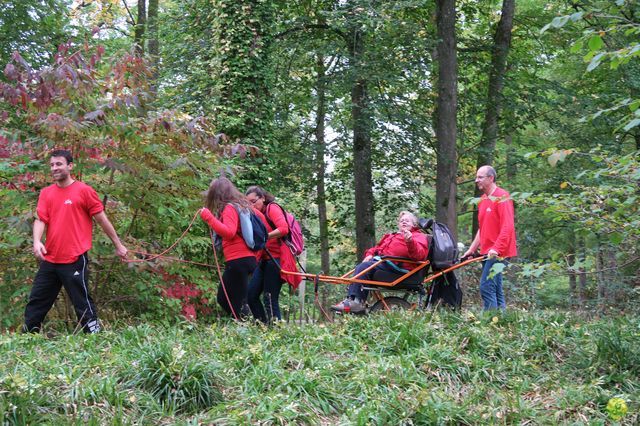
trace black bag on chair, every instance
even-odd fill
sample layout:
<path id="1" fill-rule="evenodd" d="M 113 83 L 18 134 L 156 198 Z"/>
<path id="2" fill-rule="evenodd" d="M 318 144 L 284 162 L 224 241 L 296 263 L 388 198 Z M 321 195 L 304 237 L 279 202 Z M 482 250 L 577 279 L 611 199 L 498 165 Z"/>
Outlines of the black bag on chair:
<path id="1" fill-rule="evenodd" d="M 456 276 L 452 270 L 435 279 L 432 285 L 427 303 L 427 307 L 432 307 L 440 303 L 456 309 L 461 307 L 463 294 Z"/>
<path id="2" fill-rule="evenodd" d="M 442 270 L 450 267 L 454 265 L 458 258 L 458 250 L 457 243 L 453 235 L 447 226 L 443 223 L 437 222 L 432 219 L 420 219 L 419 226 L 431 235 L 431 239 L 428 258 L 434 271 Z"/>

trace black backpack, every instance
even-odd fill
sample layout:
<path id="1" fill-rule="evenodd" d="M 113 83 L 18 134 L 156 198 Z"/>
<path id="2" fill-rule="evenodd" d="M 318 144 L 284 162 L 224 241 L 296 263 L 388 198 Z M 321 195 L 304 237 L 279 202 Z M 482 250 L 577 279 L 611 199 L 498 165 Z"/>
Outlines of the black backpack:
<path id="1" fill-rule="evenodd" d="M 458 261 L 458 250 L 457 243 L 453 235 L 449 229 L 445 224 L 436 221 L 432 219 L 420 219 L 419 223 L 420 227 L 431 235 L 428 259 L 430 262 L 433 270 L 442 270 L 452 266 Z"/>

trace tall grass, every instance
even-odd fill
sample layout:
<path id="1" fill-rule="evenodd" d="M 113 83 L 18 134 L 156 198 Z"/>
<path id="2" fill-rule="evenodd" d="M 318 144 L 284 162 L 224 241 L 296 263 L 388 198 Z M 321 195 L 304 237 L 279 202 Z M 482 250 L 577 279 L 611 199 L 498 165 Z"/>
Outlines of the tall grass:
<path id="1" fill-rule="evenodd" d="M 0 424 L 159 424 L 252 424 L 532 424 L 608 423 L 607 402 L 612 397 L 624 398 L 630 411 L 619 421 L 623 424 L 637 424 L 640 392 L 640 320 L 635 317 L 583 321 L 580 317 L 554 312 L 510 312 L 500 315 L 466 312 L 397 313 L 364 317 L 346 317 L 332 324 L 272 327 L 226 322 L 203 326 L 186 323 L 170 328 L 150 325 L 120 326 L 95 336 L 65 335 L 49 339 L 40 336 L 0 334 Z"/>

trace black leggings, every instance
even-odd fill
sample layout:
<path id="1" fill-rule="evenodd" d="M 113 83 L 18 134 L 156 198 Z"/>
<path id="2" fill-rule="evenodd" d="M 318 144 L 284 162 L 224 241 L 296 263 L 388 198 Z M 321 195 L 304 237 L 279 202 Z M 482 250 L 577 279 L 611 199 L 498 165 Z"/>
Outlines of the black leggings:
<path id="1" fill-rule="evenodd" d="M 247 298 L 247 293 L 249 277 L 253 272 L 257 265 L 257 261 L 255 257 L 251 256 L 227 261 L 223 275 L 223 284 L 219 285 L 217 296 L 217 301 L 222 308 L 230 315 L 235 318 L 240 319 L 243 304 Z M 228 300 L 230 301 L 232 309 L 230 308 Z"/>

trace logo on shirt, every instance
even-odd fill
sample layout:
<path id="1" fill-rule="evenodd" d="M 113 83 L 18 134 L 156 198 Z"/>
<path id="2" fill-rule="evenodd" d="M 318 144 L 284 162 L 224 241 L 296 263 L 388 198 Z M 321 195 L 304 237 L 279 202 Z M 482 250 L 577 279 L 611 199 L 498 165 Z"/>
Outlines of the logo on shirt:
<path id="1" fill-rule="evenodd" d="M 72 275 L 76 276 L 80 275 L 78 271 L 74 271 L 76 272 Z"/>
<path id="2" fill-rule="evenodd" d="M 68 200 L 65 200 L 64 204 L 66 205 L 70 205 L 73 204 L 72 200 L 70 199 L 66 199 Z"/>
<path id="3" fill-rule="evenodd" d="M 486 212 L 491 212 L 492 211 L 490 207 L 489 206 L 486 210 Z"/>

